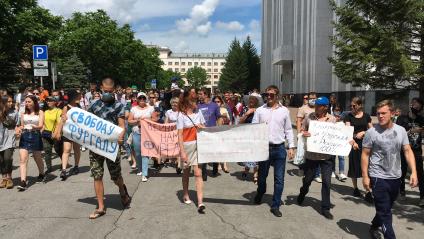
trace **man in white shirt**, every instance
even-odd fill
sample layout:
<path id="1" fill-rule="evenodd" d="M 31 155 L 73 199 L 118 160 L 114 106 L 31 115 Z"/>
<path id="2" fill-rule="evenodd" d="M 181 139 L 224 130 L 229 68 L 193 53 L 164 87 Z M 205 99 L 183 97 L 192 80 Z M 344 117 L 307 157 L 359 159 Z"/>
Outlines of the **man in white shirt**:
<path id="1" fill-rule="evenodd" d="M 294 142 L 292 126 L 288 109 L 278 103 L 279 89 L 275 86 L 269 86 L 266 90 L 267 104 L 262 106 L 256 110 L 253 118 L 252 123 L 267 123 L 269 130 L 269 159 L 265 161 L 259 162 L 258 179 L 258 186 L 257 193 L 254 200 L 255 204 L 260 204 L 266 191 L 266 179 L 268 175 L 270 166 L 274 165 L 274 193 L 271 208 L 271 212 L 277 217 L 283 216 L 279 209 L 281 203 L 281 199 L 284 187 L 284 177 L 287 151 L 286 153 L 285 144 L 287 141 L 289 147 L 288 154 L 289 158 L 293 158 L 294 154 Z"/>

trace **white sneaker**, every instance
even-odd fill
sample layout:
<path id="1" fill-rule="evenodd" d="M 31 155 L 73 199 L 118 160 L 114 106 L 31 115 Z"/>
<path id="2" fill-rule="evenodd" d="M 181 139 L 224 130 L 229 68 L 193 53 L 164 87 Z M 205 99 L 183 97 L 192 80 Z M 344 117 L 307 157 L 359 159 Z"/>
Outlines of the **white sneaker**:
<path id="1" fill-rule="evenodd" d="M 322 181 L 321 177 L 317 177 L 313 179 L 315 180 L 314 181 L 318 183 L 322 183 Z"/>
<path id="2" fill-rule="evenodd" d="M 139 176 L 142 176 L 142 172 L 139 172 L 135 175 Z"/>
<path id="3" fill-rule="evenodd" d="M 336 178 L 336 176 L 334 172 L 333 171 L 331 177 L 334 178 Z"/>
<path id="4" fill-rule="evenodd" d="M 143 182 L 147 182 L 148 181 L 147 177 L 143 176 L 142 177 L 141 181 Z"/>
<path id="5" fill-rule="evenodd" d="M 347 176 L 345 174 L 341 173 L 338 175 L 339 180 L 341 181 L 345 181 L 347 178 Z"/>

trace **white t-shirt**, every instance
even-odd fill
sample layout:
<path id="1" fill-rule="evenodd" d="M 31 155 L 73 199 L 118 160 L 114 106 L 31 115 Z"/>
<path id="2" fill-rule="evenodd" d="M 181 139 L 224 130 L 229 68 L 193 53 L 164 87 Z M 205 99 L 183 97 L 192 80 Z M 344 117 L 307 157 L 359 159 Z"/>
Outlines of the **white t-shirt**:
<path id="1" fill-rule="evenodd" d="M 168 123 L 176 123 L 178 116 L 180 113 L 178 111 L 174 111 L 171 109 L 167 111 L 166 111 L 165 115 L 167 119 L 168 117 Z"/>
<path id="2" fill-rule="evenodd" d="M 200 110 L 196 113 L 194 113 L 188 116 L 182 113 L 178 115 L 177 122 L 177 129 L 181 129 L 194 127 L 194 125 L 203 124 L 205 124 L 205 120 Z M 191 121 L 190 119 L 191 117 Z"/>
<path id="3" fill-rule="evenodd" d="M 154 107 L 150 106 L 145 107 L 147 108 L 141 109 L 137 106 L 136 107 L 132 107 L 130 111 L 134 115 L 134 119 L 138 120 L 142 118 L 151 118 L 151 116 L 154 111 Z M 133 132 L 139 132 L 139 127 L 138 125 L 134 127 L 133 128 Z"/>

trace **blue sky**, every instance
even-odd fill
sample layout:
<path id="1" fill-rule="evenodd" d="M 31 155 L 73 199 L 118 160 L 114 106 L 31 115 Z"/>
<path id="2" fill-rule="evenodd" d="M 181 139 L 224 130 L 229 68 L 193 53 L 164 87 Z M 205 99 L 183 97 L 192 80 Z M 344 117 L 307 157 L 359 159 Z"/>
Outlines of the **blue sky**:
<path id="1" fill-rule="evenodd" d="M 226 52 L 231 41 L 236 37 L 243 40 L 249 35 L 259 51 L 261 34 L 260 30 L 261 10 L 261 0 L 60 0 L 39 0 L 40 5 L 51 10 L 52 13 L 68 17 L 75 11 L 85 12 L 103 8 L 109 15 L 120 23 L 129 23 L 135 32 L 135 36 L 147 44 L 152 44 L 169 47 L 175 52 Z"/>

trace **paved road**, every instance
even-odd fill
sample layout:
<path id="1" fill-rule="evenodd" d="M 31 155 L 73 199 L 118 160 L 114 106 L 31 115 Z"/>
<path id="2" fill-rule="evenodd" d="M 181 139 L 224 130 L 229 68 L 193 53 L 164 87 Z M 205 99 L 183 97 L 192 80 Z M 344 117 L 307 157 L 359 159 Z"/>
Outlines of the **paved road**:
<path id="1" fill-rule="evenodd" d="M 115 238 L 332 238 L 368 238 L 369 223 L 374 213 L 373 207 L 351 196 L 350 182 L 343 183 L 333 180 L 331 198 L 334 205 L 333 213 L 335 217 L 331 222 L 319 215 L 320 185 L 314 182 L 302 208 L 294 203 L 301 181 L 294 166 L 288 163 L 283 198 L 285 204 L 282 208 L 283 218 L 276 218 L 269 212 L 270 194 L 265 195 L 264 204 L 257 206 L 251 204 L 256 188 L 252 181 L 241 181 L 241 167 L 235 164 L 231 165 L 231 173 L 221 175 L 216 178 L 210 178 L 205 184 L 205 201 L 207 208 L 206 215 L 198 215 L 195 205 L 184 205 L 181 201 L 181 180 L 172 168 L 165 168 L 158 174 L 151 177 L 149 182 L 143 184 L 139 177 L 131 173 L 127 162 L 122 162 L 125 181 L 133 198 L 133 202 L 130 209 L 123 211 L 117 189 L 106 175 L 105 186 L 107 213 L 104 217 L 94 220 L 89 220 L 88 215 L 95 207 L 96 201 L 94 197 L 92 180 L 89 176 L 88 154 L 84 152 L 81 167 L 82 174 L 70 177 L 66 182 L 61 182 L 58 177 L 58 170 L 53 173 L 46 184 L 32 184 L 26 192 L 20 193 L 15 189 L 10 190 L 0 189 L 0 238 Z M 408 200 L 401 204 L 397 203 L 394 212 L 394 224 L 398 238 L 421 238 L 424 233 L 424 210 L 414 205 L 418 202 L 418 193 L 415 189 L 408 192 Z M 29 164 L 29 181 L 34 181 L 37 174 L 35 164 L 32 159 Z M 268 192 L 272 193 L 272 177 L 268 177 Z M 190 188 L 194 191 L 194 179 L 191 177 Z M 16 168 L 14 172 L 15 178 L 19 174 Z M 193 200 L 196 192 L 191 191 Z M 19 159 L 15 156 L 15 165 Z"/>

